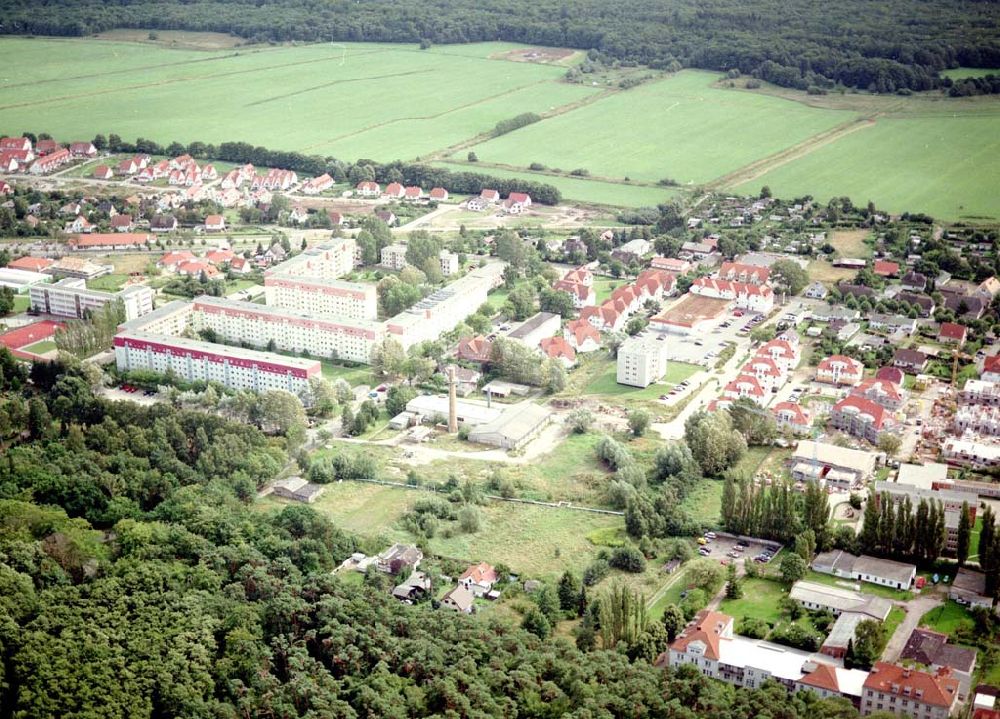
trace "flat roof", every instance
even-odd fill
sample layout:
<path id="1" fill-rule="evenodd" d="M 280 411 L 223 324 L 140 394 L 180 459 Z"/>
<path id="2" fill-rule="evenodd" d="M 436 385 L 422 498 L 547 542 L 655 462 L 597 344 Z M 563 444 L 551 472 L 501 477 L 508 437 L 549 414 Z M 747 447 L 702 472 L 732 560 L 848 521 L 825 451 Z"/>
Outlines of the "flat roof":
<path id="1" fill-rule="evenodd" d="M 855 631 L 860 622 L 871 618 L 866 615 L 854 612 L 843 612 L 838 617 L 830 629 L 827 637 L 823 643 L 824 647 L 846 648 L 849 642 L 855 638 Z"/>
<path id="2" fill-rule="evenodd" d="M 815 459 L 822 464 L 850 469 L 863 474 L 867 474 L 874 470 L 875 454 L 871 452 L 846 448 L 830 444 L 815 442 L 811 440 L 800 440 L 793 455 L 794 459 L 801 462 L 811 462 Z"/>
<path id="3" fill-rule="evenodd" d="M 699 322 L 716 318 L 726 311 L 731 302 L 730 300 L 708 297 L 692 293 L 688 293 L 670 307 L 650 319 L 650 323 L 670 324 L 690 327 Z"/>
<path id="4" fill-rule="evenodd" d="M 189 311 L 194 307 L 190 302 L 182 300 L 173 300 L 155 309 L 151 312 L 124 322 L 118 326 L 118 330 L 140 330 L 144 327 L 157 321 L 186 310 Z"/>
<path id="5" fill-rule="evenodd" d="M 0 283 L 9 283 L 20 286 L 36 283 L 51 282 L 51 276 L 47 274 L 14 268 L 0 267 Z"/>
<path id="6" fill-rule="evenodd" d="M 262 305 L 256 303 L 211 296 L 204 295 L 194 298 L 193 304 L 212 306 L 221 309 L 268 316 L 277 319 L 290 319 L 303 320 L 311 322 L 336 324 L 373 332 L 380 332 L 382 328 L 382 323 L 370 320 L 350 318 L 338 315 L 321 314 L 274 306 Z"/>
<path id="7" fill-rule="evenodd" d="M 510 332 L 508 336 L 512 339 L 521 339 L 546 323 L 554 319 L 559 321 L 562 316 L 548 312 L 539 312 L 526 320 L 516 329 Z"/>
<path id="8" fill-rule="evenodd" d="M 875 482 L 875 490 L 877 494 L 884 492 L 894 495 L 908 495 L 916 500 L 923 499 L 960 504 L 968 499 L 966 494 L 949 490 L 932 490 L 898 482 L 879 481 Z"/>
<path id="9" fill-rule="evenodd" d="M 503 410 L 494 406 L 490 407 L 483 403 L 466 400 L 456 400 L 456 411 L 464 424 L 479 425 L 498 419 Z M 447 395 L 419 395 L 407 403 L 406 411 L 427 415 L 439 414 L 445 417 L 449 417 L 449 400 Z"/>
<path id="10" fill-rule="evenodd" d="M 927 490 L 932 490 L 934 481 L 943 481 L 947 479 L 948 465 L 941 463 L 929 463 L 921 465 L 906 463 L 902 463 L 899 468 L 897 478 L 897 483 L 915 486 Z"/>
<path id="11" fill-rule="evenodd" d="M 119 339 L 132 340 L 171 347 L 192 352 L 223 357 L 230 357 L 263 364 L 278 365 L 301 370 L 311 370 L 320 368 L 319 360 L 285 356 L 274 353 L 266 352 L 178 337 L 169 336 L 137 330 L 125 330 L 118 333 L 115 338 L 117 347 Z"/>

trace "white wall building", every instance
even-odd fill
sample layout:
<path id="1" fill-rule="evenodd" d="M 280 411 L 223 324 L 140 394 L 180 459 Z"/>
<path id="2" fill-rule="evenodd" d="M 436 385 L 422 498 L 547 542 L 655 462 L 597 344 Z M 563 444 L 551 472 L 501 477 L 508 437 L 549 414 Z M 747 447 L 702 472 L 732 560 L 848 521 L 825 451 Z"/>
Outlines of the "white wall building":
<path id="1" fill-rule="evenodd" d="M 27 270 L 13 269 L 4 267 L 0 269 L 0 287 L 9 287 L 17 294 L 23 294 L 28 293 L 30 288 L 35 285 L 50 283 L 52 278 L 50 275 Z"/>
<path id="2" fill-rule="evenodd" d="M 31 306 L 34 311 L 63 317 L 84 318 L 87 312 L 94 313 L 113 300 L 121 300 L 124 306 L 126 321 L 152 312 L 155 291 L 146 286 L 134 285 L 116 293 L 103 292 L 87 289 L 85 281 L 81 279 L 67 278 L 50 285 L 33 285 L 29 291 Z"/>
<path id="3" fill-rule="evenodd" d="M 441 250 L 439 254 L 440 267 L 443 275 L 447 277 L 457 273 L 460 268 L 458 254 L 446 250 Z"/>
<path id="4" fill-rule="evenodd" d="M 284 276 L 264 276 L 265 301 L 268 306 L 280 307 L 318 315 L 334 316 L 353 319 L 374 319 L 377 315 L 377 294 L 375 285 L 331 279 L 304 277 L 295 278 Z"/>
<path id="5" fill-rule="evenodd" d="M 398 271 L 404 269 L 408 264 L 406 259 L 407 245 L 398 243 L 383 247 L 380 254 L 380 261 L 383 266 Z"/>
<path id="6" fill-rule="evenodd" d="M 667 363 L 666 357 L 667 353 L 666 342 L 651 336 L 630 338 L 618 348 L 616 383 L 644 388 L 660 379 L 666 371 Z"/>

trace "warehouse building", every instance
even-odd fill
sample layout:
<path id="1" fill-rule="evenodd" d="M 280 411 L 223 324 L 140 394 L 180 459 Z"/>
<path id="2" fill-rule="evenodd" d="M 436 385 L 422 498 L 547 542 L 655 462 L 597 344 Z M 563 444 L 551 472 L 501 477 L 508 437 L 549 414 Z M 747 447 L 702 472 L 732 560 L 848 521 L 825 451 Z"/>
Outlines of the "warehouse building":
<path id="1" fill-rule="evenodd" d="M 552 418 L 552 412 L 545 407 L 528 401 L 506 408 L 501 415 L 492 421 L 478 425 L 469 434 L 470 441 L 499 447 L 508 450 L 518 449 L 524 446 L 542 431 Z"/>
<path id="2" fill-rule="evenodd" d="M 28 293 L 31 287 L 40 284 L 50 283 L 52 278 L 48 275 L 32 271 L 2 267 L 0 270 L 0 287 L 9 287 L 17 294 L 23 294 Z"/>

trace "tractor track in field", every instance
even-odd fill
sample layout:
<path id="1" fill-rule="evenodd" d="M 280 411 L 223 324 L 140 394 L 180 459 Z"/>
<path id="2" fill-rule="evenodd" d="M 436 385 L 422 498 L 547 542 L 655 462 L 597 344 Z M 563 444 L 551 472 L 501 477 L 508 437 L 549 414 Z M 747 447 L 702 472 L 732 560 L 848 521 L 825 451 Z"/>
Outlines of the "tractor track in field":
<path id="1" fill-rule="evenodd" d="M 853 119 L 817 134 L 797 144 L 744 166 L 704 184 L 705 189 L 719 189 L 736 186 L 756 179 L 771 171 L 811 153 L 818 149 L 857 131 L 874 126 L 878 115 Z"/>
<path id="2" fill-rule="evenodd" d="M 0 110 L 5 110 L 23 108 L 102 95 L 107 95 L 122 92 L 167 86 L 180 83 L 192 82 L 230 77 L 300 66 L 341 59 L 337 56 L 326 56 L 321 58 L 317 58 L 267 66 L 222 72 L 201 76 L 171 78 L 160 81 L 119 86 L 100 90 L 50 97 L 38 100 L 0 105 Z M 347 78 L 338 82 L 351 82 L 356 80 L 379 79 L 378 77 L 368 78 Z M 205 62 L 209 60 L 194 60 L 189 62 Z M 7 86 L 0 89 L 3 90 L 13 86 Z M 233 55 L 226 58 L 231 60 Z M 120 72 L 133 72 L 129 70 Z"/>

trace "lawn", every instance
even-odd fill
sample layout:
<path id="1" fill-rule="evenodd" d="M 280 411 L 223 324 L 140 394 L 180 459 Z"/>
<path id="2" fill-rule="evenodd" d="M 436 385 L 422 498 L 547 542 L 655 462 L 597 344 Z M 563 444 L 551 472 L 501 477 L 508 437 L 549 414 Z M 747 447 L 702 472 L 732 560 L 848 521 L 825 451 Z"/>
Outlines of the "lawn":
<path id="1" fill-rule="evenodd" d="M 656 399 L 673 386 L 689 378 L 702 369 L 698 366 L 679 362 L 668 362 L 666 373 L 660 382 L 651 385 L 645 388 L 639 388 L 617 383 L 617 366 L 615 361 L 608 359 L 604 368 L 589 383 L 583 390 L 583 394 L 594 395 L 608 395 L 619 396 L 623 399 Z"/>
<path id="2" fill-rule="evenodd" d="M 717 526 L 720 520 L 722 491 L 724 482 L 710 479 L 702 479 L 688 494 L 681 503 L 682 508 L 689 512 L 695 520 L 711 525 Z"/>
<path id="3" fill-rule="evenodd" d="M 30 297 L 27 295 L 17 295 L 14 299 L 12 314 L 17 314 L 26 311 L 30 306 Z"/>
<path id="4" fill-rule="evenodd" d="M 970 534 L 970 545 L 968 555 L 968 560 L 973 560 L 978 559 L 980 539 L 983 524 L 982 523 L 982 516 L 978 515 L 974 525 Z"/>
<path id="5" fill-rule="evenodd" d="M 46 353 L 57 350 L 57 346 L 55 342 L 51 340 L 44 340 L 28 346 L 19 348 L 27 352 L 39 355 L 43 355 Z"/>
<path id="6" fill-rule="evenodd" d="M 520 178 L 552 185 L 560 190 L 564 199 L 573 200 L 578 202 L 621 207 L 632 207 L 655 206 L 679 195 L 678 191 L 671 188 L 587 179 L 556 174 L 541 173 L 497 167 L 491 164 L 458 162 L 452 157 L 452 161 L 435 163 L 435 165 L 453 170 L 483 173 L 500 177 Z"/>
<path id="7" fill-rule="evenodd" d="M 629 177 L 651 183 L 668 177 L 683 185 L 707 182 L 854 118 L 853 112 L 818 109 L 768 96 L 734 92 L 710 86 L 719 76 L 710 72 L 684 71 L 668 78 L 643 85 L 547 119 L 498 138 L 494 138 L 473 148 L 482 162 L 499 163 L 525 168 L 534 162 L 566 171 L 584 167 L 595 177 L 618 180 Z"/>
<path id="8" fill-rule="evenodd" d="M 120 290 L 129 279 L 129 275 L 120 273 L 112 273 L 87 281 L 87 285 L 88 289 L 108 292 L 116 292 Z"/>
<path id="9" fill-rule="evenodd" d="M 738 622 L 744 616 L 760 619 L 773 625 L 782 619 L 782 613 L 779 604 L 780 600 L 788 595 L 785 587 L 778 582 L 769 579 L 759 578 L 745 578 L 742 583 L 743 595 L 739 600 L 723 599 L 719 610 L 730 615 Z"/>
<path id="10" fill-rule="evenodd" d="M 947 77 L 953 80 L 957 80 L 969 78 L 983 77 L 990 74 L 998 74 L 998 71 L 993 69 L 971 68 L 960 67 L 952 69 L 945 70 L 940 73 L 943 77 Z"/>
<path id="11" fill-rule="evenodd" d="M 65 139 L 93 137 L 95 133 L 113 131 L 130 140 L 142 135 L 163 142 L 217 142 L 241 140 L 276 149 L 305 151 L 352 160 L 362 157 L 386 160 L 415 158 L 487 132 L 499 121 L 526 112 L 541 113 L 589 97 L 599 90 L 560 81 L 566 69 L 556 66 L 491 60 L 479 54 L 491 47 L 472 48 L 469 55 L 454 55 L 448 47 L 421 51 L 414 45 L 328 44 L 193 51 L 132 43 L 61 39 L 4 38 L 0 44 L 0 65 L 20 69 L 0 82 L 0 124 L 8 127 L 39 128 Z M 176 112 L 177 107 L 200 107 L 197 113 Z"/>
<path id="12" fill-rule="evenodd" d="M 885 637 L 889 640 L 906 617 L 906 613 L 902 607 L 894 606 L 890 611 L 883 625 L 885 632 Z"/>
<path id="13" fill-rule="evenodd" d="M 595 293 L 596 303 L 599 305 L 611 297 L 612 292 L 617 288 L 628 284 L 628 280 L 620 279 L 595 279 L 593 283 L 593 288 Z"/>
<path id="14" fill-rule="evenodd" d="M 776 196 L 792 198 L 807 193 L 824 203 L 833 196 L 849 196 L 859 205 L 872 200 L 879 209 L 891 212 L 920 211 L 945 220 L 995 220 L 1000 217 L 1000 198 L 994 190 L 1000 183 L 1000 105 L 992 112 L 966 115 L 947 113 L 908 117 L 880 117 L 870 126 L 843 136 L 735 188 L 736 192 L 755 192 L 767 184 Z"/>
<path id="15" fill-rule="evenodd" d="M 971 628 L 974 624 L 972 617 L 966 608 L 949 599 L 947 602 L 931 610 L 920 619 L 920 626 L 926 626 L 934 630 L 951 635 L 957 631 L 959 627 L 965 625 Z"/>
<path id="16" fill-rule="evenodd" d="M 585 538 L 593 530 L 622 525 L 622 518 L 564 510 L 497 502 L 482 507 L 482 528 L 475 534 L 457 533 L 451 537 L 440 535 L 419 544 L 434 553 L 464 561 L 482 560 L 505 563 L 515 571 L 532 576 L 554 578 L 567 568 L 580 573 L 599 550 Z M 386 541 L 415 541 L 409 533 L 395 526 L 398 519 L 414 502 L 424 496 L 423 492 L 351 482 L 328 485 L 326 491 L 313 506 L 346 531 Z M 266 499 L 268 505 L 278 506 L 282 500 Z"/>
<path id="17" fill-rule="evenodd" d="M 869 258 L 872 253 L 872 246 L 864 242 L 872 234 L 867 230 L 861 230 L 836 230 L 830 233 L 829 242 L 843 257 L 858 258 Z"/>
<path id="18" fill-rule="evenodd" d="M 321 368 L 323 377 L 331 381 L 339 379 L 344 379 L 353 387 L 364 384 L 371 385 L 374 380 L 370 367 L 365 366 L 353 367 L 346 367 L 334 364 L 326 360 L 321 360 Z"/>

